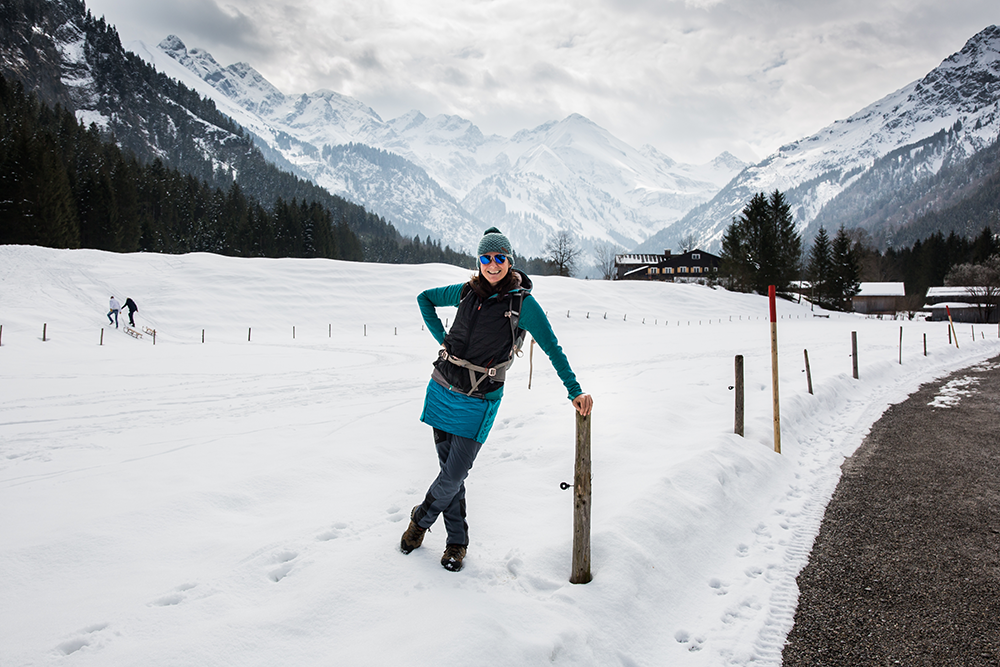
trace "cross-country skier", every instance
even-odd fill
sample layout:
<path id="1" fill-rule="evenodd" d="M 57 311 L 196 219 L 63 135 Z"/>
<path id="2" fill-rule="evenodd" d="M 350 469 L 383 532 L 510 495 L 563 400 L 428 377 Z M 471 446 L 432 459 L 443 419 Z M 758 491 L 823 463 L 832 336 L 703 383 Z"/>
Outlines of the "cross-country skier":
<path id="1" fill-rule="evenodd" d="M 410 522 L 401 539 L 400 549 L 407 554 L 420 546 L 428 528 L 443 514 L 448 544 L 441 559 L 442 566 L 451 571 L 461 570 L 469 542 L 464 481 L 494 422 L 502 396 L 506 369 L 512 363 L 516 345 L 528 331 L 549 357 L 568 393 L 568 397 L 581 415 L 589 415 L 593 405 L 592 396 L 583 393 L 542 309 L 531 294 L 532 283 L 526 274 L 513 268 L 513 251 L 510 241 L 496 228 L 489 228 L 478 245 L 478 273 L 467 282 L 426 290 L 417 299 L 424 320 L 430 332 L 442 347 L 426 392 L 422 421 L 432 426 L 440 468 L 422 503 L 412 509 Z M 458 307 L 454 323 L 447 334 L 435 309 L 449 306 Z"/>

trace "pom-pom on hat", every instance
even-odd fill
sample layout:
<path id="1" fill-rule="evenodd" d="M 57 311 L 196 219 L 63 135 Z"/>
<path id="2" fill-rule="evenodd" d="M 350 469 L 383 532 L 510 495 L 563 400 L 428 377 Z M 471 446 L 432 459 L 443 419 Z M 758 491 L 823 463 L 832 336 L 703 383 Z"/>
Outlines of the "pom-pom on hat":
<path id="1" fill-rule="evenodd" d="M 478 247 L 478 254 L 481 255 L 488 253 L 495 253 L 507 255 L 512 266 L 514 252 L 511 244 L 508 238 L 504 235 L 495 227 L 491 227 L 485 231 Z"/>

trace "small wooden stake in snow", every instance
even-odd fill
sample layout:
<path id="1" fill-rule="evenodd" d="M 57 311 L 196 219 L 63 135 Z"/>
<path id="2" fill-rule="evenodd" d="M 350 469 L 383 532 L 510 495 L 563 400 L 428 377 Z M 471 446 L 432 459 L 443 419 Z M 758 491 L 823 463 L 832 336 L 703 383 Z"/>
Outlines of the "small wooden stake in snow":
<path id="1" fill-rule="evenodd" d="M 250 342 L 251 338 L 252 328 L 248 328 L 248 342 Z"/>
<path id="2" fill-rule="evenodd" d="M 808 393 L 811 395 L 814 395 L 813 388 L 811 377 L 811 372 L 808 354 L 808 350 L 804 348 L 805 370 L 807 378 L 807 383 Z"/>
<path id="3" fill-rule="evenodd" d="M 100 345 L 103 346 L 103 339 L 104 329 L 102 326 L 101 330 L 100 339 Z"/>
<path id="4" fill-rule="evenodd" d="M 853 379 L 859 379 L 858 351 L 857 340 L 857 332 L 852 330 L 852 355 Z"/>
<path id="5" fill-rule="evenodd" d="M 927 336 L 925 332 L 923 335 L 923 356 L 927 357 Z"/>
<path id="6" fill-rule="evenodd" d="M 781 454 L 780 439 L 780 407 L 779 398 L 778 375 L 777 332 L 776 303 L 776 290 L 774 285 L 769 285 L 769 292 L 770 317 L 771 329 L 772 377 L 773 411 L 774 439 L 774 452 Z"/>
<path id="7" fill-rule="evenodd" d="M 43 342 L 47 342 L 47 323 L 43 323 Z"/>
<path id="8" fill-rule="evenodd" d="M 576 456 L 574 486 L 574 525 L 571 584 L 585 584 L 592 580 L 590 561 L 591 478 L 591 435 L 590 416 L 583 416 L 576 412 Z"/>
<path id="9" fill-rule="evenodd" d="M 902 362 L 902 354 L 903 332 L 903 328 L 901 325 L 900 329 L 899 350 L 899 363 L 901 366 Z"/>
<path id="10" fill-rule="evenodd" d="M 734 433 L 742 437 L 744 436 L 744 406 L 745 402 L 744 385 L 744 359 L 743 355 L 735 355 L 735 406 Z"/>
<path id="11" fill-rule="evenodd" d="M 533 371 L 533 350 L 535 343 L 534 339 L 532 338 L 530 343 L 529 350 L 529 376 L 528 389 L 531 390 L 531 386 Z"/>

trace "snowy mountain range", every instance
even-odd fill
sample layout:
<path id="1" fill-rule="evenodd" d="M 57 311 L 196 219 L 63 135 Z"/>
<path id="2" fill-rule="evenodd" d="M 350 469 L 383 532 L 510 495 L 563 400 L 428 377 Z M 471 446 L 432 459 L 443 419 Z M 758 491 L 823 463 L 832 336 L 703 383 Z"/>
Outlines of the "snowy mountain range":
<path id="1" fill-rule="evenodd" d="M 841 224 L 852 226 L 902 224 L 902 219 L 891 223 L 894 214 L 925 195 L 933 177 L 945 168 L 959 163 L 994 143 L 1000 133 L 1000 26 L 990 26 L 969 40 L 962 50 L 946 59 L 930 73 L 843 120 L 839 120 L 808 137 L 781 147 L 777 152 L 742 172 L 707 204 L 694 209 L 681 220 L 648 240 L 639 249 L 651 251 L 676 244 L 678 239 L 693 237 L 702 249 L 719 249 L 725 229 L 755 193 L 782 190 L 791 204 L 798 228 L 809 236 L 821 221 L 827 228 Z M 909 191 L 905 200 L 899 197 L 903 189 Z M 891 237 L 891 228 L 880 230 Z M 935 205 L 927 201 L 924 210 Z"/>
<path id="2" fill-rule="evenodd" d="M 635 149 L 584 117 L 577 114 L 505 137 L 484 134 L 472 123 L 460 117 L 441 115 L 429 118 L 415 110 L 387 122 L 360 101 L 328 90 L 285 96 L 246 62 L 223 67 L 206 51 L 187 48 L 179 38 L 170 35 L 154 49 L 135 41 L 128 48 L 169 76 L 213 100 L 219 108 L 252 133 L 300 175 L 387 218 L 404 234 L 442 239 L 459 249 L 473 250 L 485 227 L 497 224 L 510 238 L 522 256 L 542 256 L 546 240 L 559 230 L 572 231 L 586 254 L 600 243 L 630 249 L 709 200 L 746 165 L 727 152 L 705 165 L 680 164 L 650 146 Z"/>

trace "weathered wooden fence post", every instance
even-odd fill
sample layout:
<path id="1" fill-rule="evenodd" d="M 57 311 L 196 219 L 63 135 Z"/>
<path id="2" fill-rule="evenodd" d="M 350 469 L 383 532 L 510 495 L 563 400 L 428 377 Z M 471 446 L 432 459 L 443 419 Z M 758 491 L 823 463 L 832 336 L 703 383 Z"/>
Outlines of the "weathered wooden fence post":
<path id="1" fill-rule="evenodd" d="M 530 343 L 529 350 L 529 377 L 528 388 L 530 391 L 532 382 L 533 368 L 533 351 L 535 343 L 534 339 L 532 338 Z"/>
<path id="2" fill-rule="evenodd" d="M 776 289 L 774 285 L 769 285 L 770 324 L 771 328 L 772 372 L 773 421 L 774 431 L 774 449 L 775 453 L 781 453 L 780 437 L 780 414 L 778 361 L 777 338 L 776 295 Z"/>
<path id="3" fill-rule="evenodd" d="M 735 404 L 734 433 L 743 437 L 745 432 L 744 425 L 744 407 L 745 403 L 744 384 L 744 359 L 743 355 L 735 355 Z"/>
<path id="4" fill-rule="evenodd" d="M 591 492 L 591 427 L 590 416 L 582 416 L 577 410 L 576 415 L 576 456 L 574 482 L 574 524 L 571 584 L 585 584 L 592 580 L 590 556 Z"/>
<path id="5" fill-rule="evenodd" d="M 853 375 L 854 379 L 859 379 L 858 355 L 857 340 L 857 332 L 852 330 L 852 359 Z"/>
<path id="6" fill-rule="evenodd" d="M 811 372 L 808 354 L 808 350 L 804 348 L 805 369 L 807 380 L 807 385 L 809 395 L 814 395 L 812 382 L 811 377 Z"/>

